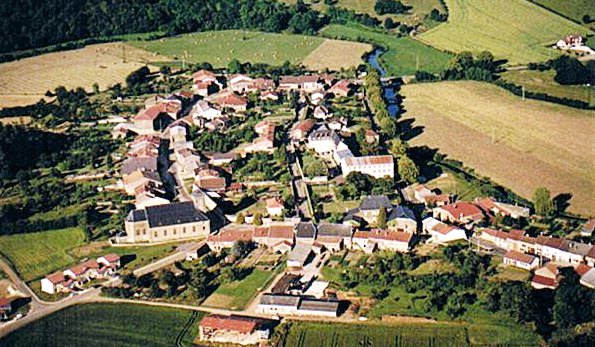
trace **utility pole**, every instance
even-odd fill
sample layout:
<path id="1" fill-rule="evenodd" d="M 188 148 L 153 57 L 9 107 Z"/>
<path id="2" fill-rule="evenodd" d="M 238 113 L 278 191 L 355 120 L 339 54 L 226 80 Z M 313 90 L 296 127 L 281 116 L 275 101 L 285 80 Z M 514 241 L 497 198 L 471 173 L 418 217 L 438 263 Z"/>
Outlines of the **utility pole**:
<path id="1" fill-rule="evenodd" d="M 525 101 L 525 88 L 526 87 L 522 86 L 522 101 Z"/>
<path id="2" fill-rule="evenodd" d="M 126 57 L 125 44 L 122 44 L 122 55 L 123 63 L 126 63 Z"/>

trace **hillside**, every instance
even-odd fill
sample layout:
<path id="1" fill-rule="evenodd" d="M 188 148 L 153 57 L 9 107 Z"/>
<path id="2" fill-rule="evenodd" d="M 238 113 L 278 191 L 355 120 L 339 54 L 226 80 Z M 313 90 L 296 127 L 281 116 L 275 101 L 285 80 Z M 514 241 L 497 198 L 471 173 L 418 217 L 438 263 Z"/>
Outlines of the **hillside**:
<path id="1" fill-rule="evenodd" d="M 547 186 L 554 195 L 565 193 L 573 194 L 569 211 L 587 215 L 595 214 L 592 198 L 595 194 L 593 152 L 595 142 L 592 135 L 595 123 L 592 113 L 544 102 L 529 100 L 525 101 L 493 85 L 476 82 L 464 81 L 406 85 L 402 90 L 407 117 L 414 120 L 413 127 L 422 126 L 424 131 L 410 142 L 414 145 L 428 145 L 473 168 L 481 175 L 492 178 L 495 182 L 511 189 L 525 198 L 531 198 L 536 187 Z"/>
<path id="2" fill-rule="evenodd" d="M 508 59 L 510 64 L 520 64 L 537 61 L 542 61 L 557 56 L 558 52 L 548 47 L 564 36 L 573 33 L 588 34 L 588 29 L 525 0 L 445 0 L 449 11 L 449 19 L 447 23 L 438 26 L 420 35 L 420 40 L 439 49 L 456 52 L 465 51 L 471 51 L 475 52 L 485 50 L 491 51 L 497 58 Z"/>

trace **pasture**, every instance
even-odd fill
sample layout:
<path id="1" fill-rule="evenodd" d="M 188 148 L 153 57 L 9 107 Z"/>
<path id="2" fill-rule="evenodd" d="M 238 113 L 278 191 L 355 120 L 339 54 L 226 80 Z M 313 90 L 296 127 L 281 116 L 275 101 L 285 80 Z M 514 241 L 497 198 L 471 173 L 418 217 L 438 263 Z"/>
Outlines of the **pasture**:
<path id="1" fill-rule="evenodd" d="M 106 43 L 104 44 L 90 45 L 80 49 L 50 53 L 37 56 L 0 64 L 0 107 L 10 107 L 26 105 L 39 101 L 48 90 L 52 90 L 59 86 L 64 86 L 69 89 L 82 87 L 89 91 L 94 83 L 98 84 L 101 90 L 111 85 L 122 82 L 129 73 L 143 66 L 150 61 L 163 61 L 167 59 L 130 46 L 122 43 Z"/>
<path id="2" fill-rule="evenodd" d="M 33 322 L 26 326 L 12 333 L 0 340 L 0 345 L 14 347 L 37 346 L 62 346 L 66 347 L 83 346 L 120 347 L 161 346 L 165 347 L 178 346 L 190 346 L 198 330 L 198 322 L 203 314 L 196 311 L 190 311 L 178 309 L 130 304 L 84 304 L 70 307 Z"/>
<path id="3" fill-rule="evenodd" d="M 397 37 L 384 32 L 378 31 L 361 26 L 353 25 L 350 26 L 333 24 L 326 27 L 321 30 L 321 35 L 332 38 L 354 40 L 373 43 L 387 49 L 379 58 L 383 66 L 387 71 L 389 75 L 399 76 L 410 75 L 414 74 L 417 70 L 421 70 L 436 73 L 446 67 L 450 59 L 450 55 L 428 46 L 421 43 L 408 37 Z"/>
<path id="4" fill-rule="evenodd" d="M 566 0 L 562 1 L 558 0 L 529 0 L 547 8 L 553 11 L 580 23 L 583 23 L 582 19 L 584 15 L 589 15 L 593 19 L 595 19 L 595 7 L 592 0 Z"/>
<path id="5" fill-rule="evenodd" d="M 307 68 L 320 69 L 327 67 L 333 69 L 347 68 L 358 65 L 362 62 L 360 58 L 364 52 L 371 50 L 371 46 L 350 42 L 329 42 L 321 37 L 234 30 L 199 32 L 151 41 L 129 41 L 132 46 L 162 55 L 167 56 L 178 62 L 195 63 L 209 62 L 215 67 L 225 67 L 234 58 L 241 62 L 262 63 L 273 65 L 281 65 L 287 61 L 293 64 L 303 63 Z M 327 63 L 329 49 L 333 49 L 334 57 Z M 322 50 L 316 50 L 322 45 Z"/>
<path id="6" fill-rule="evenodd" d="M 449 21 L 438 26 L 418 36 L 418 39 L 439 49 L 454 52 L 469 51 L 476 52 L 486 50 L 491 51 L 498 59 L 507 59 L 511 65 L 547 60 L 560 54 L 559 52 L 549 47 L 562 37 L 574 33 L 588 34 L 588 29 L 525 0 L 444 0 L 449 10 Z"/>
<path id="7" fill-rule="evenodd" d="M 211 307 L 235 310 L 240 310 L 247 306 L 251 300 L 255 297 L 258 291 L 264 289 L 265 287 L 276 274 L 277 272 L 266 271 L 257 269 L 254 269 L 251 274 L 239 281 L 235 281 L 230 283 L 221 284 L 205 301 L 203 305 Z"/>
<path id="8" fill-rule="evenodd" d="M 40 232 L 0 236 L 0 251 L 4 256 L 8 258 L 22 278 L 26 281 L 30 281 L 36 279 L 73 264 L 77 260 L 66 252 L 84 244 L 85 240 L 84 232 L 79 228 L 66 228 L 68 229 L 52 230 Z"/>
<path id="9" fill-rule="evenodd" d="M 565 193 L 572 194 L 568 211 L 585 215 L 593 215 L 595 211 L 592 199 L 595 193 L 594 165 L 593 158 L 594 139 L 591 132 L 595 127 L 595 119 L 591 112 L 539 101 L 529 100 L 524 101 L 508 92 L 493 85 L 477 82 L 461 81 L 406 85 L 400 91 L 404 98 L 405 117 L 413 119 L 413 126 L 423 126 L 423 132 L 409 142 L 413 145 L 426 145 L 435 148 L 470 167 L 481 175 L 489 177 L 499 184 L 509 188 L 523 197 L 530 199 L 535 189 L 543 185 L 552 191 L 553 196 Z"/>
<path id="10" fill-rule="evenodd" d="M 501 78 L 505 81 L 513 83 L 519 86 L 524 86 L 527 91 L 542 93 L 558 97 L 572 99 L 586 102 L 590 102 L 595 105 L 595 87 L 591 87 L 580 85 L 561 85 L 554 81 L 555 71 L 551 70 L 541 72 L 536 70 L 512 70 L 501 73 Z"/>

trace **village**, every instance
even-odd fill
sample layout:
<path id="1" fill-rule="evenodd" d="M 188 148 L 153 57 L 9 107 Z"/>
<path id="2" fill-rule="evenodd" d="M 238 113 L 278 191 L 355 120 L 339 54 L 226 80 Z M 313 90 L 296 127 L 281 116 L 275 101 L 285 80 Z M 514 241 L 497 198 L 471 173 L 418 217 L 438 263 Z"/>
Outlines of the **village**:
<path id="1" fill-rule="evenodd" d="M 325 269 L 336 267 L 340 260 L 380 254 L 410 254 L 454 244 L 463 245 L 473 251 L 502 259 L 499 267 L 516 268 L 527 273 L 531 286 L 537 289 L 555 289 L 560 281 L 562 268 L 572 267 L 583 286 L 595 289 L 595 246 L 555 236 L 531 233 L 514 227 L 536 218 L 528 207 L 486 196 L 469 201 L 458 200 L 456 195 L 429 188 L 422 177 L 414 177 L 413 182 L 404 180 L 400 169 L 402 155 L 390 150 L 393 141 L 378 129 L 378 119 L 370 114 L 364 73 L 354 79 L 340 74 L 281 76 L 276 80 L 269 76 L 244 74 L 229 74 L 203 69 L 192 74 L 191 88 L 165 96 L 156 95 L 146 99 L 143 109 L 128 121 L 124 119 L 113 128 L 112 137 L 126 139 L 127 153 L 121 164 L 120 178 L 106 189 L 122 192 L 134 199 L 134 208 L 127 215 L 121 228 L 109 241 L 119 247 L 176 243 L 179 257 L 156 262 L 149 270 L 134 273 L 140 278 L 154 272 L 158 277 L 162 268 L 175 269 L 179 261 L 194 264 L 208 256 L 218 260 L 218 274 L 236 271 L 250 265 L 272 274 L 272 279 L 249 295 L 252 302 L 241 310 L 215 311 L 199 322 L 199 340 L 223 343 L 255 344 L 269 339 L 280 318 L 301 317 L 305 319 L 336 320 L 367 318 L 349 310 L 350 301 L 339 292 L 325 276 Z M 41 282 L 41 290 L 50 295 L 83 293 L 99 283 L 112 289 L 109 293 L 134 290 L 134 299 L 152 300 L 152 296 L 118 273 L 122 265 L 118 254 L 107 254 L 46 276 Z M 595 219 L 582 226 L 581 237 L 592 238 L 595 228 Z M 1 314 L 10 314 L 10 302 L 3 303 Z"/>

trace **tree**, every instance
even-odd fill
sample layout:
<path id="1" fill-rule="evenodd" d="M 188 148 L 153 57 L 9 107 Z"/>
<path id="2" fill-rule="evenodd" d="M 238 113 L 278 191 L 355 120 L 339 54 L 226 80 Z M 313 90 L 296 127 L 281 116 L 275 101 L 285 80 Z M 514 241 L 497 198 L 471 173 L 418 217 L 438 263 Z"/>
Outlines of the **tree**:
<path id="1" fill-rule="evenodd" d="M 406 11 L 410 8 L 406 6 L 400 1 L 398 0 L 377 0 L 374 7 L 375 12 L 381 15 L 391 13 L 398 14 L 408 12 Z"/>
<path id="2" fill-rule="evenodd" d="M 263 224 L 262 215 L 259 213 L 255 213 L 253 219 L 253 225 L 257 226 L 261 226 Z"/>
<path id="3" fill-rule="evenodd" d="M 391 140 L 389 151 L 394 157 L 399 158 L 399 157 L 407 154 L 408 146 L 407 142 L 404 141 L 398 138 Z"/>
<path id="4" fill-rule="evenodd" d="M 236 219 L 236 223 L 239 224 L 244 224 L 245 222 L 245 217 L 243 213 L 238 213 Z"/>
<path id="5" fill-rule="evenodd" d="M 387 212 L 385 208 L 383 206 L 379 211 L 379 213 L 377 217 L 377 227 L 381 229 L 386 229 L 387 225 Z"/>
<path id="6" fill-rule="evenodd" d="M 395 28 L 396 26 L 392 18 L 389 17 L 385 19 L 384 24 L 385 29 L 389 30 Z"/>
<path id="7" fill-rule="evenodd" d="M 407 182 L 412 183 L 416 182 L 419 175 L 419 169 L 415 163 L 406 155 L 404 155 L 399 158 L 398 163 L 398 171 L 400 178 Z"/>
<path id="8" fill-rule="evenodd" d="M 550 192 L 547 188 L 543 187 L 538 187 L 535 191 L 533 195 L 533 202 L 536 214 L 543 216 L 550 216 L 554 211 L 554 206 L 553 201 L 550 196 Z"/>
<path id="9" fill-rule="evenodd" d="M 564 329 L 571 328 L 581 323 L 592 321 L 595 319 L 594 315 L 595 295 L 590 291 L 579 284 L 579 275 L 571 267 L 561 269 L 562 279 L 559 286 L 556 291 L 554 298 L 553 317 L 558 327 Z"/>
<path id="10" fill-rule="evenodd" d="M 590 78 L 589 70 L 580 61 L 575 58 L 563 55 L 556 59 L 550 61 L 551 66 L 556 70 L 556 74 L 553 79 L 558 83 L 564 85 L 570 85 L 585 84 L 590 82 Z"/>
<path id="11" fill-rule="evenodd" d="M 94 94 L 98 94 L 99 92 L 99 85 L 97 83 L 93 83 L 92 87 L 93 93 Z"/>
<path id="12" fill-rule="evenodd" d="M 228 64 L 227 69 L 227 73 L 229 74 L 233 74 L 244 73 L 243 67 L 241 63 L 236 59 L 232 59 Z"/>
<path id="13" fill-rule="evenodd" d="M 240 240 L 239 240 L 234 243 L 232 247 L 231 254 L 235 255 L 237 258 L 241 258 L 248 254 L 252 249 L 252 243 L 248 241 Z"/>

